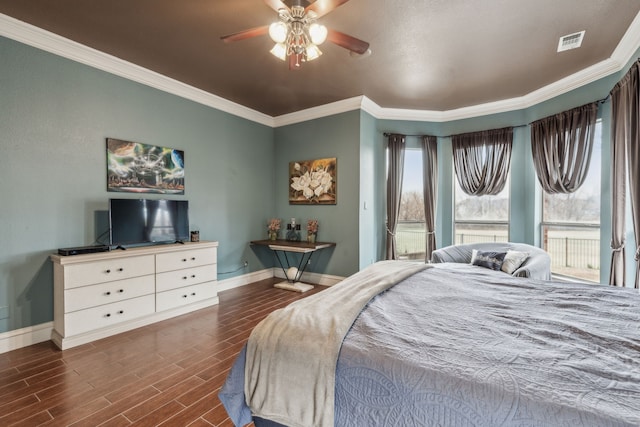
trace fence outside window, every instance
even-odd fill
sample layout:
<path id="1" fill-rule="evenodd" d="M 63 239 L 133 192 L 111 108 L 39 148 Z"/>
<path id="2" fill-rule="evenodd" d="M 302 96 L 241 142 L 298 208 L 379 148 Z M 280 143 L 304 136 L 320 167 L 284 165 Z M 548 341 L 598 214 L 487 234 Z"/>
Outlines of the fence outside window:
<path id="1" fill-rule="evenodd" d="M 400 259 L 415 260 L 424 260 L 425 256 L 426 242 L 426 231 L 425 222 L 421 221 L 399 221 L 396 231 L 396 248 Z"/>
<path id="2" fill-rule="evenodd" d="M 551 255 L 552 269 L 553 273 L 596 282 L 600 281 L 600 227 L 596 224 L 563 224 L 557 223 L 555 224 L 543 224 L 542 230 L 543 234 L 542 247 Z"/>
<path id="3" fill-rule="evenodd" d="M 455 244 L 483 243 L 486 242 L 509 242 L 508 221 L 455 221 Z"/>

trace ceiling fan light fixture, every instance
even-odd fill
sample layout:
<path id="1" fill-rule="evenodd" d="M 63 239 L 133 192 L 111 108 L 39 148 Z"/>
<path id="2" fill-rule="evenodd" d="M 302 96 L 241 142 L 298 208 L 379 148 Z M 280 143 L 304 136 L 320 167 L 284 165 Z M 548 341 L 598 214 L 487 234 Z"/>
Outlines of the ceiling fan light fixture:
<path id="1" fill-rule="evenodd" d="M 286 24 L 281 21 L 272 23 L 269 27 L 269 35 L 272 40 L 276 43 L 284 43 L 287 37 L 288 33 L 288 29 Z"/>
<path id="2" fill-rule="evenodd" d="M 271 55 L 272 54 L 283 61 L 285 61 L 287 57 L 287 48 L 285 44 L 283 43 L 276 43 L 272 49 L 270 51 Z"/>
<path id="3" fill-rule="evenodd" d="M 349 0 L 264 0 L 267 5 L 278 13 L 278 20 L 270 24 L 234 33 L 220 37 L 225 42 L 237 41 L 268 34 L 275 44 L 270 50 L 271 54 L 283 61 L 288 61 L 290 70 L 299 68 L 302 63 L 314 60 L 321 56 L 322 52 L 318 46 L 327 41 L 346 49 L 354 56 L 362 57 L 370 55 L 369 43 L 333 29 L 330 34 L 328 28 L 316 22 L 316 20 Z"/>
<path id="4" fill-rule="evenodd" d="M 314 22 L 309 27 L 309 35 L 312 43 L 316 45 L 321 45 L 326 40 L 328 32 L 327 28 L 323 25 L 318 24 Z"/>
<path id="5" fill-rule="evenodd" d="M 305 53 L 305 57 L 306 61 L 311 61 L 318 58 L 322 53 L 320 49 L 314 44 L 309 44 L 306 48 Z"/>

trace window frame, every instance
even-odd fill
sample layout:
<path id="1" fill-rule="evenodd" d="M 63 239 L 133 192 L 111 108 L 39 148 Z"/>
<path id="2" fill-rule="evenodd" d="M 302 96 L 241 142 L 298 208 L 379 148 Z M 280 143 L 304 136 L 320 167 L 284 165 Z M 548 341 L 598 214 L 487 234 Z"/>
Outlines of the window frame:
<path id="1" fill-rule="evenodd" d="M 414 261 L 424 261 L 426 248 L 426 221 L 424 218 L 424 211 L 423 213 L 423 220 L 404 220 L 399 218 L 397 222 L 396 237 L 396 244 L 399 258 Z M 418 244 L 420 248 L 420 251 L 414 252 L 401 253 L 401 244 L 398 238 L 398 234 L 403 233 L 410 233 L 406 240 L 413 240 L 416 238 L 410 234 L 419 234 L 419 232 L 412 232 L 408 230 L 401 230 L 402 226 L 418 225 L 421 224 L 425 230 L 418 239 L 419 240 Z M 419 177 L 420 187 L 419 193 L 420 197 L 424 197 L 423 188 L 423 178 L 422 174 L 424 166 L 422 162 L 422 148 L 408 145 L 405 145 L 404 155 L 403 186 L 402 194 L 405 195 L 405 180 L 407 169 L 407 157 L 409 154 L 419 156 L 420 170 L 421 172 Z M 424 209 L 424 202 L 421 207 Z"/>
<path id="2" fill-rule="evenodd" d="M 553 271 L 554 267 L 554 259 L 552 255 L 551 263 L 552 275 L 563 279 L 579 281 L 584 281 L 592 283 L 599 283 L 602 267 L 600 249 L 602 237 L 601 235 L 602 227 L 602 203 L 601 203 L 603 191 L 602 168 L 604 125 L 601 116 L 596 121 L 596 129 L 600 131 L 596 133 L 595 138 L 599 138 L 600 144 L 594 144 L 594 148 L 600 146 L 600 175 L 597 180 L 599 184 L 599 189 L 597 197 L 599 213 L 598 214 L 599 222 L 579 222 L 556 220 L 546 220 L 545 201 L 545 193 L 542 189 L 540 192 L 540 247 L 551 255 L 548 242 L 548 233 L 549 229 L 557 229 L 564 228 L 568 231 L 595 231 L 598 237 L 594 247 L 597 254 L 598 266 L 598 277 L 593 279 L 569 274 L 558 271 Z M 564 258 L 565 268 L 571 267 L 569 262 L 568 247 L 568 240 L 565 244 L 565 253 Z M 573 239 L 576 240 L 596 240 L 594 239 Z M 589 185 L 586 181 L 582 185 Z M 591 162 L 594 158 L 592 152 Z M 588 262 L 586 269 L 590 268 Z M 580 270 L 586 270 L 581 267 Z M 539 181 L 537 184 L 540 187 Z"/>
<path id="3" fill-rule="evenodd" d="M 467 242 L 459 241 L 457 231 L 459 225 L 486 226 L 500 226 L 506 228 L 506 240 L 495 240 L 495 234 L 493 242 L 497 242 L 510 241 L 510 236 L 511 232 L 510 228 L 511 218 L 511 194 L 512 186 L 511 184 L 512 174 L 510 169 L 507 179 L 507 188 L 502 191 L 507 190 L 507 220 L 458 220 L 456 214 L 456 205 L 458 197 L 458 191 L 463 191 L 457 181 L 457 177 L 455 175 L 455 168 L 452 168 L 453 172 L 453 208 L 452 213 L 453 219 L 452 223 L 453 227 L 453 238 L 454 244 L 475 243 L 480 242 L 480 240 L 471 241 Z M 469 196 L 472 197 L 487 197 L 485 196 Z"/>

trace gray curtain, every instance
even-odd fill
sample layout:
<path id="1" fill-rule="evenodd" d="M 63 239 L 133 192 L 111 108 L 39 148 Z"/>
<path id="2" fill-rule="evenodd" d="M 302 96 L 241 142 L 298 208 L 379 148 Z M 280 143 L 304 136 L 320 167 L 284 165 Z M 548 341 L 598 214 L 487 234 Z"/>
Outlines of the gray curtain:
<path id="1" fill-rule="evenodd" d="M 436 207 L 437 201 L 437 176 L 438 172 L 437 161 L 437 138 L 434 136 L 423 136 L 421 142 L 423 162 L 423 194 L 425 218 L 426 236 L 426 242 L 425 263 L 430 261 L 432 252 L 436 249 L 435 222 Z"/>
<path id="2" fill-rule="evenodd" d="M 636 245 L 635 257 L 636 263 L 636 273 L 634 283 L 634 288 L 639 288 L 640 283 L 640 184 L 640 66 L 637 61 L 629 71 L 614 87 L 611 92 L 612 106 L 612 129 L 611 133 L 612 143 L 612 238 L 611 242 L 612 252 L 612 258 L 609 284 L 615 286 L 626 286 L 625 277 L 625 253 L 624 249 L 625 221 L 626 174 L 628 170 L 628 181 L 635 241 Z"/>
<path id="3" fill-rule="evenodd" d="M 544 191 L 551 194 L 560 193 L 564 194 L 575 192 L 583 183 L 589 168 L 594 138 L 595 127 L 597 116 L 597 103 L 592 103 L 541 119 L 531 123 L 531 143 L 534 165 L 538 179 Z"/>
<path id="4" fill-rule="evenodd" d="M 387 206 L 386 243 L 386 259 L 391 260 L 397 259 L 396 240 L 396 231 L 401 200 L 404 162 L 405 141 L 406 137 L 403 135 L 393 134 L 388 136 L 388 163 L 386 208 Z"/>
<path id="5" fill-rule="evenodd" d="M 456 135 L 452 137 L 455 173 L 460 186 L 466 194 L 479 196 L 488 195 L 496 195 L 504 189 L 509 172 L 513 137 L 513 127 Z"/>

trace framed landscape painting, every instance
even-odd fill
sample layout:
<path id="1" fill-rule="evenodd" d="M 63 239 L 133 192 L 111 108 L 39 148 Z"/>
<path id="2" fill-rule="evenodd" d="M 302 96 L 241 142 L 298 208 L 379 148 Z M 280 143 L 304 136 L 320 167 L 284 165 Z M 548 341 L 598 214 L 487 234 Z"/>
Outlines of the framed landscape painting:
<path id="1" fill-rule="evenodd" d="M 184 194 L 184 151 L 140 143 L 107 138 L 107 190 L 113 192 L 154 193 L 167 194 Z"/>
<path id="2" fill-rule="evenodd" d="M 292 162 L 289 163 L 289 204 L 323 204 L 327 205 L 336 204 L 337 188 L 337 162 L 336 158 L 325 158 L 321 159 Z"/>

